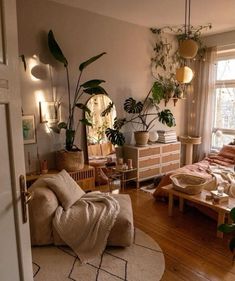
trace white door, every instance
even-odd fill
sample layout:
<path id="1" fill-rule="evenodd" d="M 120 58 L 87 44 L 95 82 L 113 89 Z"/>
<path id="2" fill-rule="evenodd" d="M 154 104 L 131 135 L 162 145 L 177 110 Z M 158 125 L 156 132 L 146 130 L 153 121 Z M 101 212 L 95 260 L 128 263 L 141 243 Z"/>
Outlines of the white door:
<path id="1" fill-rule="evenodd" d="M 21 112 L 21 100 L 19 88 L 18 66 L 19 62 L 18 51 L 18 44 L 16 14 L 16 5 L 15 0 L 0 0 L 0 5 L 1 9 L 0 14 L 0 281 L 33 281 L 30 239 L 28 222 L 23 224 L 21 206 L 19 176 L 25 174 L 22 133 Z"/>

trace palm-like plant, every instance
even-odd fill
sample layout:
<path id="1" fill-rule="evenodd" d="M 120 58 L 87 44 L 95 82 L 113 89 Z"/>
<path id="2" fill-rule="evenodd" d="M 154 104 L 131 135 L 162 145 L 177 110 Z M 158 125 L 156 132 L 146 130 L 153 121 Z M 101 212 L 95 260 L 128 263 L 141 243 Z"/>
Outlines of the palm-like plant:
<path id="1" fill-rule="evenodd" d="M 122 132 L 120 132 L 123 126 L 129 123 L 137 124 L 142 126 L 142 131 L 147 131 L 151 130 L 154 126 L 157 120 L 162 123 L 167 125 L 169 127 L 175 126 L 175 119 L 173 115 L 169 109 L 167 109 L 160 111 L 159 107 L 158 105 L 163 98 L 164 97 L 164 93 L 161 86 L 160 86 L 158 81 L 156 81 L 151 88 L 146 97 L 144 101 L 137 101 L 131 97 L 125 100 L 124 105 L 124 110 L 131 116 L 128 118 L 116 118 L 114 122 L 114 128 L 110 128 L 106 129 L 106 135 L 110 142 L 115 145 L 122 146 L 125 142 L 125 138 Z"/>
<path id="2" fill-rule="evenodd" d="M 230 224 L 221 224 L 218 228 L 218 230 L 224 233 L 234 233 L 235 235 L 235 208 L 232 208 L 229 215 L 232 220 L 232 223 Z M 230 240 L 229 247 L 230 250 L 233 254 L 233 261 L 235 261 L 235 236 Z"/>
<path id="3" fill-rule="evenodd" d="M 86 125 L 91 126 L 92 124 L 85 118 L 80 119 L 76 125 L 74 116 L 75 112 L 75 108 L 78 108 L 84 112 L 90 114 L 90 110 L 85 104 L 80 102 L 80 100 L 84 94 L 90 95 L 97 94 L 107 94 L 106 90 L 100 85 L 105 82 L 104 80 L 94 79 L 81 83 L 82 74 L 86 67 L 97 60 L 105 54 L 105 52 L 99 54 L 91 58 L 84 62 L 79 65 L 79 71 L 75 91 L 73 95 L 71 93 L 70 85 L 68 61 L 64 55 L 55 38 L 51 29 L 48 34 L 48 46 L 51 53 L 56 60 L 63 64 L 66 72 L 68 101 L 69 107 L 68 118 L 67 122 L 63 122 L 59 123 L 57 127 L 51 128 L 56 132 L 60 132 L 61 129 L 65 129 L 66 133 L 65 148 L 69 151 L 74 151 L 79 150 L 74 144 L 75 136 L 79 123 L 82 123 Z"/>

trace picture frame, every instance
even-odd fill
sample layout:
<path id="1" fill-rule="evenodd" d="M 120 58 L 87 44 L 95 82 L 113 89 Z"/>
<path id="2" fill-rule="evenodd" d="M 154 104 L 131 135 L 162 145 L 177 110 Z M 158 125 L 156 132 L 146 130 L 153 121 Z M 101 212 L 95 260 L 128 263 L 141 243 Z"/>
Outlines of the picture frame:
<path id="1" fill-rule="evenodd" d="M 52 102 L 42 101 L 40 102 L 39 103 L 40 119 L 40 123 L 47 123 L 51 124 L 58 123 L 60 119 L 60 103 L 56 102 Z"/>
<path id="2" fill-rule="evenodd" d="M 36 137 L 35 120 L 35 116 L 33 115 L 23 115 L 22 118 L 22 126 L 23 136 L 24 144 L 31 144 L 36 143 Z"/>

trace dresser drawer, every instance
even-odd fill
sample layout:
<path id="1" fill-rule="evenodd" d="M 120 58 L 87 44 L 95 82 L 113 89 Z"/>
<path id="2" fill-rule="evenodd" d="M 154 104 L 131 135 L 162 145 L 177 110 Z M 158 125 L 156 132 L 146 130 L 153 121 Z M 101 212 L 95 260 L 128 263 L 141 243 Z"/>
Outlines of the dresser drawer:
<path id="1" fill-rule="evenodd" d="M 175 151 L 180 150 L 180 143 L 171 143 L 173 144 L 169 144 L 162 147 L 162 153 L 172 152 Z"/>
<path id="2" fill-rule="evenodd" d="M 161 173 L 166 173 L 174 170 L 179 168 L 180 167 L 180 163 L 178 162 L 174 162 L 176 163 L 170 163 L 162 166 L 161 171 Z"/>
<path id="3" fill-rule="evenodd" d="M 142 168 L 151 166 L 160 164 L 160 157 L 148 157 L 150 158 L 140 160 L 139 163 L 139 168 Z"/>
<path id="4" fill-rule="evenodd" d="M 157 168 L 151 168 L 144 170 L 140 171 L 139 174 L 139 179 L 150 178 L 148 177 L 153 177 L 157 176 L 160 172 L 160 167 L 155 167 Z"/>
<path id="5" fill-rule="evenodd" d="M 144 149 L 141 149 L 139 152 L 139 157 L 151 156 L 152 155 L 160 154 L 160 147 L 148 147 Z"/>
<path id="6" fill-rule="evenodd" d="M 170 153 L 172 154 L 167 154 L 162 156 L 162 163 L 165 163 L 175 161 L 180 159 L 180 153 Z"/>

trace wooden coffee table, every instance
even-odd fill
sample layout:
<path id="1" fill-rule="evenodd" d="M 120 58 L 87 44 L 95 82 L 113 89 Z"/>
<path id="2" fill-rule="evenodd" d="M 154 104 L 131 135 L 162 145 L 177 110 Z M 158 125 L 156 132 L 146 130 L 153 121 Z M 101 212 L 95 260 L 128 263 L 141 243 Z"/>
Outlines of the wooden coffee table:
<path id="1" fill-rule="evenodd" d="M 230 197 L 228 202 L 224 202 L 219 204 L 214 204 L 212 200 L 206 200 L 206 195 L 209 195 L 210 193 L 209 191 L 203 190 L 200 194 L 194 195 L 190 195 L 174 190 L 172 185 L 168 185 L 160 188 L 164 189 L 163 190 L 169 194 L 168 213 L 169 217 L 173 215 L 173 197 L 176 196 L 179 198 L 179 208 L 181 212 L 183 212 L 184 206 L 184 200 L 185 200 L 196 203 L 197 204 L 205 206 L 214 210 L 218 213 L 217 224 L 218 225 L 222 224 L 225 222 L 225 218 L 226 216 L 235 205 L 235 198 Z M 223 238 L 223 233 L 217 230 L 217 237 L 222 238 Z M 230 219 L 229 215 L 227 219 Z"/>

